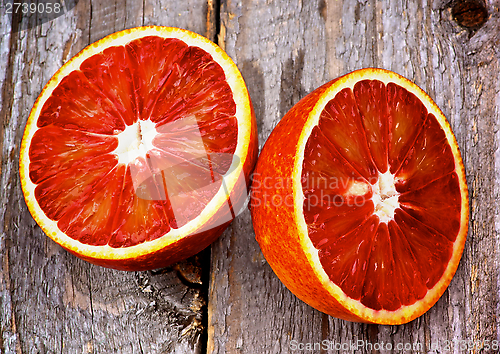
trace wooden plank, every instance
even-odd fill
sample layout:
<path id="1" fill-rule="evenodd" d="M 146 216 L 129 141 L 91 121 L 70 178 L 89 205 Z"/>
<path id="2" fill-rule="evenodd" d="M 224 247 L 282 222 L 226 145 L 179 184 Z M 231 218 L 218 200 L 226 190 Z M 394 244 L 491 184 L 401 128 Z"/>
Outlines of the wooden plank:
<path id="1" fill-rule="evenodd" d="M 120 0 L 112 3 L 81 0 L 75 9 L 52 22 L 27 31 L 11 33 L 8 19 L 2 11 L 1 28 L 7 33 L 0 37 L 0 65 L 2 124 L 0 129 L 2 154 L 1 166 L 0 209 L 0 326 L 2 333 L 0 344 L 2 353 L 198 353 L 204 349 L 203 320 L 206 292 L 201 285 L 201 255 L 169 268 L 154 272 L 123 272 L 106 269 L 88 264 L 67 253 L 45 236 L 26 209 L 19 182 L 18 169 L 19 148 L 25 123 L 32 105 L 43 86 L 61 65 L 91 42 L 119 30 L 144 24 L 176 25 L 204 34 L 207 24 L 207 3 L 203 0 L 187 0 L 180 2 L 153 0 Z"/>
<path id="2" fill-rule="evenodd" d="M 239 216 L 221 238 L 212 247 L 212 265 L 209 294 L 209 312 L 208 353 L 290 353 L 300 343 L 320 343 L 324 340 L 337 345 L 362 342 L 356 353 L 373 352 L 365 343 L 416 345 L 411 352 L 462 352 L 465 343 L 482 344 L 491 343 L 499 338 L 499 221 L 499 157 L 500 87 L 498 81 L 500 32 L 499 1 L 486 1 L 489 17 L 485 25 L 475 32 L 458 26 L 453 18 L 450 6 L 456 3 L 448 1 L 382 1 L 284 0 L 271 2 L 262 0 L 250 2 L 222 1 L 220 43 L 239 66 L 248 85 L 256 111 L 261 146 L 281 117 L 304 95 L 327 81 L 358 68 L 376 66 L 395 71 L 414 81 L 432 96 L 450 121 L 463 154 L 471 196 L 471 218 L 470 231 L 460 266 L 448 289 L 434 307 L 420 318 L 402 326 L 384 326 L 350 323 L 319 313 L 295 298 L 279 281 L 265 261 L 255 240 L 249 213 Z M 331 347 L 313 352 L 336 353 L 340 351 Z M 353 352 L 350 348 L 339 352 Z"/>
<path id="3" fill-rule="evenodd" d="M 12 47 L 11 20 L 5 10 L 2 13 L 0 19 L 0 27 L 2 30 L 0 37 L 0 81 L 1 85 L 0 110 L 0 115 L 3 124 L 0 127 L 0 133 L 3 138 L 0 142 L 1 151 L 2 151 L 1 157 L 0 174 L 1 178 L 0 182 L 4 187 L 6 172 L 10 165 L 5 161 L 5 152 L 13 149 L 8 147 L 12 142 L 12 137 L 8 141 L 6 134 L 7 116 L 12 108 L 13 94 L 13 88 L 11 84 L 13 72 L 8 68 L 12 67 L 12 59 L 10 53 L 13 49 Z M 0 320 L 2 351 L 6 353 L 15 353 L 17 348 L 18 342 L 17 332 L 15 322 L 11 292 L 11 284 L 10 277 L 8 273 L 8 256 L 5 251 L 6 250 L 7 238 L 3 229 L 5 228 L 4 223 L 0 223 L 0 262 L 2 266 L 0 273 Z M 2 207 L 0 210 L 0 214 L 3 220 L 5 212 L 5 204 L 2 202 Z M 4 188 L 0 188 L 0 201 L 4 200 L 5 196 Z"/>

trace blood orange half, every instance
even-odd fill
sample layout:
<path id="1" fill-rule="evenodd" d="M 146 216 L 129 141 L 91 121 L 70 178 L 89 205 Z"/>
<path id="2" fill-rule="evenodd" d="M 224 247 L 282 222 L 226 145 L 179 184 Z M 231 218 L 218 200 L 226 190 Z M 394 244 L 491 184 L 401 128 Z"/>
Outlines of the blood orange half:
<path id="1" fill-rule="evenodd" d="M 427 94 L 410 81 L 394 73 L 380 69 L 361 69 L 326 84 L 305 97 L 290 110 L 276 127 L 264 146 L 253 176 L 251 208 L 256 236 L 265 257 L 277 275 L 291 291 L 304 301 L 319 310 L 346 320 L 385 324 L 402 324 L 425 313 L 442 295 L 456 271 L 463 249 L 468 228 L 468 195 L 463 165 L 457 143 L 446 118 Z"/>
<path id="2" fill-rule="evenodd" d="M 158 268 L 195 254 L 216 239 L 241 208 L 246 198 L 246 182 L 256 160 L 257 146 L 256 123 L 247 88 L 235 64 L 218 46 L 201 36 L 182 29 L 150 26 L 131 29 L 113 34 L 87 47 L 63 66 L 47 83 L 34 105 L 27 122 L 20 152 L 20 172 L 23 192 L 30 212 L 46 234 L 70 252 L 93 263 L 118 269 L 137 270 Z"/>

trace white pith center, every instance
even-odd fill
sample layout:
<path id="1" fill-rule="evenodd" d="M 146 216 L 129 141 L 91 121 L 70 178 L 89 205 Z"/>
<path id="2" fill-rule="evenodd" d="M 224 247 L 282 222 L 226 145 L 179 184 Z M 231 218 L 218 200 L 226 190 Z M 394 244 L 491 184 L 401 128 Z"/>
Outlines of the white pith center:
<path id="1" fill-rule="evenodd" d="M 395 209 L 399 208 L 399 194 L 396 190 L 395 185 L 395 176 L 388 171 L 384 173 L 379 173 L 378 180 L 372 187 L 373 194 L 372 199 L 375 211 L 374 212 L 379 218 L 381 222 L 387 223 L 394 218 Z"/>
<path id="2" fill-rule="evenodd" d="M 125 130 L 117 134 L 118 141 L 118 145 L 114 152 L 119 157 L 119 163 L 127 164 L 139 157 L 146 158 L 146 152 L 153 148 L 152 142 L 157 133 L 154 123 L 149 120 L 140 120 L 135 123 L 126 127 Z"/>

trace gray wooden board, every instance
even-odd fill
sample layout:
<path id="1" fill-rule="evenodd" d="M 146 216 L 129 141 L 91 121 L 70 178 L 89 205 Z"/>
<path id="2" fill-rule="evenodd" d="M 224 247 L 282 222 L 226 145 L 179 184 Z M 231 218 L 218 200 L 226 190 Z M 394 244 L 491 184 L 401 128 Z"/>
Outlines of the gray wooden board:
<path id="1" fill-rule="evenodd" d="M 60 66 L 88 44 L 116 31 L 136 26 L 153 24 L 178 26 L 203 34 L 207 31 L 207 2 L 203 0 L 185 0 L 181 2 L 147 0 L 99 1 L 80 0 L 75 9 L 51 22 L 29 30 L 10 34 L 10 23 L 2 8 L 1 26 L 3 34 L 0 38 L 0 65 L 2 123 L 2 154 L 0 199 L 1 203 L 0 246 L 1 267 L 0 276 L 0 347 L 2 353 L 199 353 L 204 350 L 203 308 L 206 304 L 206 293 L 201 286 L 201 266 L 198 257 L 161 271 L 151 272 L 121 272 L 90 265 L 67 253 L 45 236 L 29 214 L 21 192 L 18 174 L 18 156 L 22 134 L 30 109 L 43 86 Z"/>
<path id="2" fill-rule="evenodd" d="M 459 348 L 466 341 L 477 342 L 499 340 L 499 238 L 500 155 L 498 151 L 500 104 L 500 2 L 491 0 L 486 3 L 490 15 L 485 25 L 475 32 L 459 27 L 451 16 L 452 1 L 336 1 L 332 0 L 220 1 L 121 0 L 113 2 L 80 0 L 76 8 L 62 17 L 31 30 L 11 34 L 8 16 L 0 12 L 0 107 L 2 118 L 1 134 L 0 241 L 0 348 L 3 353 L 162 353 L 214 353 L 289 353 L 301 343 L 319 343 L 324 340 L 339 344 L 363 342 L 421 344 L 425 353 L 444 353 L 448 342 L 452 353 L 475 352 Z M 19 186 L 18 157 L 23 128 L 32 105 L 45 83 L 60 66 L 88 44 L 113 32 L 144 24 L 179 26 L 218 40 L 242 71 L 254 103 L 261 147 L 280 118 L 303 96 L 326 81 L 358 68 L 376 66 L 393 70 L 413 80 L 433 97 L 449 119 L 460 145 L 466 168 L 471 200 L 470 232 L 459 269 L 449 288 L 435 306 L 421 318 L 403 326 L 381 326 L 350 323 L 327 316 L 302 303 L 281 284 L 265 261 L 255 240 L 249 212 L 241 214 L 212 247 L 208 299 L 204 290 L 207 284 L 202 275 L 207 253 L 160 271 L 127 273 L 96 267 L 71 256 L 47 238 L 29 215 Z M 353 352 L 349 349 L 313 351 L 322 353 Z M 204 308 L 208 300 L 208 328 L 205 328 Z M 355 353 L 370 353 L 369 348 L 361 346 Z M 375 350 L 382 353 L 403 351 Z"/>
<path id="3" fill-rule="evenodd" d="M 294 352 L 336 353 L 353 352 L 352 347 L 346 348 L 346 343 L 379 343 L 373 352 L 403 352 L 395 350 L 398 343 L 418 346 L 405 352 L 441 353 L 446 352 L 498 352 L 494 350 L 471 350 L 471 340 L 475 345 L 499 340 L 499 245 L 498 224 L 499 177 L 498 126 L 500 119 L 500 18 L 498 1 L 490 1 L 486 4 L 490 15 L 485 25 L 475 32 L 459 27 L 452 18 L 451 1 L 355 1 L 293 0 L 244 2 L 228 0 L 221 5 L 220 43 L 241 69 L 253 99 L 259 128 L 259 140 L 261 148 L 273 128 L 288 109 L 307 93 L 329 80 L 356 69 L 373 66 L 392 70 L 412 80 L 430 94 L 448 118 L 456 135 L 464 159 L 471 199 L 470 231 L 460 266 L 448 289 L 434 307 L 420 318 L 402 326 L 384 326 L 349 323 L 320 313 L 297 299 L 282 285 L 265 261 L 255 240 L 249 213 L 239 216 L 221 238 L 212 247 L 212 268 L 210 276 L 208 353 L 291 353 L 301 344 L 326 342 L 331 347 L 313 351 L 299 350 Z M 369 346 L 361 345 L 354 353 L 372 352 Z M 388 350 L 382 343 L 390 343 L 394 350 Z"/>

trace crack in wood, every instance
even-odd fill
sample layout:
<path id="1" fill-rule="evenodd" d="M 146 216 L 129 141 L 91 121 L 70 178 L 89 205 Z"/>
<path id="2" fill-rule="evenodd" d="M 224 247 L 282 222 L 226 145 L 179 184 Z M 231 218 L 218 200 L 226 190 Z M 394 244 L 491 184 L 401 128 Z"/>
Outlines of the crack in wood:
<path id="1" fill-rule="evenodd" d="M 94 316 L 95 316 L 94 312 L 94 308 L 92 292 L 92 285 L 91 272 L 89 268 L 88 273 L 88 285 L 89 297 L 90 311 L 91 321 L 90 325 L 91 327 L 90 331 L 91 335 L 91 345 L 93 346 L 95 340 L 94 327 Z"/>
<path id="2" fill-rule="evenodd" d="M 206 31 L 205 36 L 213 42 L 218 44 L 220 31 L 220 18 L 221 4 L 221 0 L 207 0 L 207 6 L 206 27 Z"/>
<path id="3" fill-rule="evenodd" d="M 88 2 L 90 3 L 89 10 L 89 26 L 88 41 L 87 45 L 89 45 L 92 43 L 92 39 L 91 35 L 92 33 L 91 28 L 92 30 L 93 16 L 93 1 L 91 0 Z"/>

